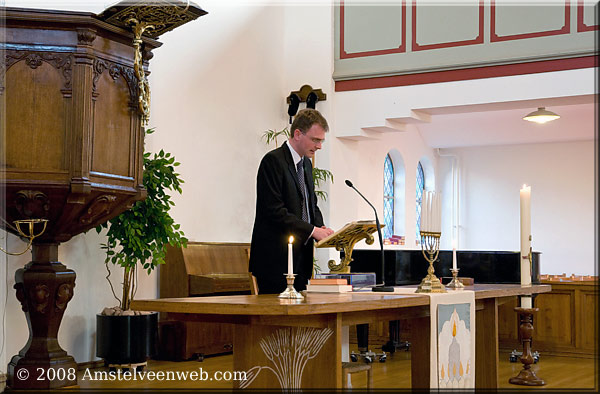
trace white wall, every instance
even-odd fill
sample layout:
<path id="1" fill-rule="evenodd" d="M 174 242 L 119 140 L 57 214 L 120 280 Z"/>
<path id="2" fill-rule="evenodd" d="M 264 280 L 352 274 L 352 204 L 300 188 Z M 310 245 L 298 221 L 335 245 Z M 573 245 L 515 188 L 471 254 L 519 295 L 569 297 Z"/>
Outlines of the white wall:
<path id="1" fill-rule="evenodd" d="M 591 275 L 595 274 L 594 189 L 595 170 L 594 161 L 594 141 L 515 145 L 442 150 L 459 156 L 461 185 L 459 195 L 460 212 L 459 221 L 459 248 L 475 250 L 520 250 L 520 219 L 519 190 L 523 184 L 531 185 L 532 250 L 541 252 L 541 273 Z M 442 171 L 446 180 L 450 179 L 451 160 L 444 158 Z M 450 231 L 449 223 L 445 222 L 445 231 Z"/>

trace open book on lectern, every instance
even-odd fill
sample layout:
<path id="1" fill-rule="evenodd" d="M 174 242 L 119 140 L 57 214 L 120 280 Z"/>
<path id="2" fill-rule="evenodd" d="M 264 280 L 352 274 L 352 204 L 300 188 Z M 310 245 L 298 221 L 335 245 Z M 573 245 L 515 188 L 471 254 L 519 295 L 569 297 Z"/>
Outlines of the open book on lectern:
<path id="1" fill-rule="evenodd" d="M 363 238 L 368 245 L 373 244 L 374 240 L 372 233 L 377 231 L 377 226 L 376 221 L 370 220 L 362 220 L 348 223 L 339 230 L 318 242 L 315 246 L 319 248 L 328 247 L 335 247 L 338 251 L 342 252 L 342 259 L 339 264 L 332 260 L 328 261 L 328 266 L 331 272 L 346 273 L 350 273 L 350 263 L 352 259 L 351 255 L 355 244 Z"/>
<path id="2" fill-rule="evenodd" d="M 317 242 L 315 246 L 318 248 L 327 247 L 338 247 L 342 244 L 348 244 L 350 240 L 357 241 L 363 238 L 366 238 L 366 243 L 370 245 L 374 241 L 371 234 L 377 231 L 376 220 L 361 220 L 359 221 L 353 221 L 346 224 L 340 229 L 322 240 Z M 383 224 L 379 226 L 382 228 L 386 225 Z"/>

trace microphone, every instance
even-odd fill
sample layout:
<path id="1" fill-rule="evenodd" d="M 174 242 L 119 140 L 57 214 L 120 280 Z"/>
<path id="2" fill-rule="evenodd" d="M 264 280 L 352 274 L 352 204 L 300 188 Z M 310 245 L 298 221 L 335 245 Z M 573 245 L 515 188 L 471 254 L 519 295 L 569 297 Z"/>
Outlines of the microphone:
<path id="1" fill-rule="evenodd" d="M 346 179 L 345 181 L 346 185 L 355 190 L 369 205 L 374 210 L 376 223 L 381 252 L 381 275 L 382 285 L 378 285 L 372 288 L 373 291 L 388 292 L 392 292 L 394 291 L 393 287 L 387 286 L 385 285 L 384 272 L 384 268 L 385 264 L 384 259 L 384 253 L 383 246 L 382 237 L 379 220 L 377 214 L 375 207 L 368 201 L 366 197 L 356 189 L 351 181 Z"/>

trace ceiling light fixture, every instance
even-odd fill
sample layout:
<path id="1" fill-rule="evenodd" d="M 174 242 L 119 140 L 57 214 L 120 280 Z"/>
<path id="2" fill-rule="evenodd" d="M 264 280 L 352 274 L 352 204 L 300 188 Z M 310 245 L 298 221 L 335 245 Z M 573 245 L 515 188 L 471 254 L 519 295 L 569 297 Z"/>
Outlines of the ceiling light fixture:
<path id="1" fill-rule="evenodd" d="M 541 124 L 558 119 L 560 116 L 553 112 L 546 110 L 545 107 L 540 107 L 535 111 L 530 113 L 523 118 L 523 120 L 534 122 Z"/>

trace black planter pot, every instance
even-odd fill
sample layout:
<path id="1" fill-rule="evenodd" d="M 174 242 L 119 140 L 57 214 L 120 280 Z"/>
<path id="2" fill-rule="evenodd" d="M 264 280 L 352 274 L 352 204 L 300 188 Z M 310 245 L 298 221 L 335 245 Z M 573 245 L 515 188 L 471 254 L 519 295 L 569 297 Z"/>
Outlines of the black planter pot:
<path id="1" fill-rule="evenodd" d="M 97 356 L 103 358 L 107 364 L 129 364 L 145 362 L 149 358 L 156 354 L 158 318 L 158 312 L 153 312 L 149 314 L 129 316 L 108 316 L 97 314 L 97 327 L 96 350 Z"/>

